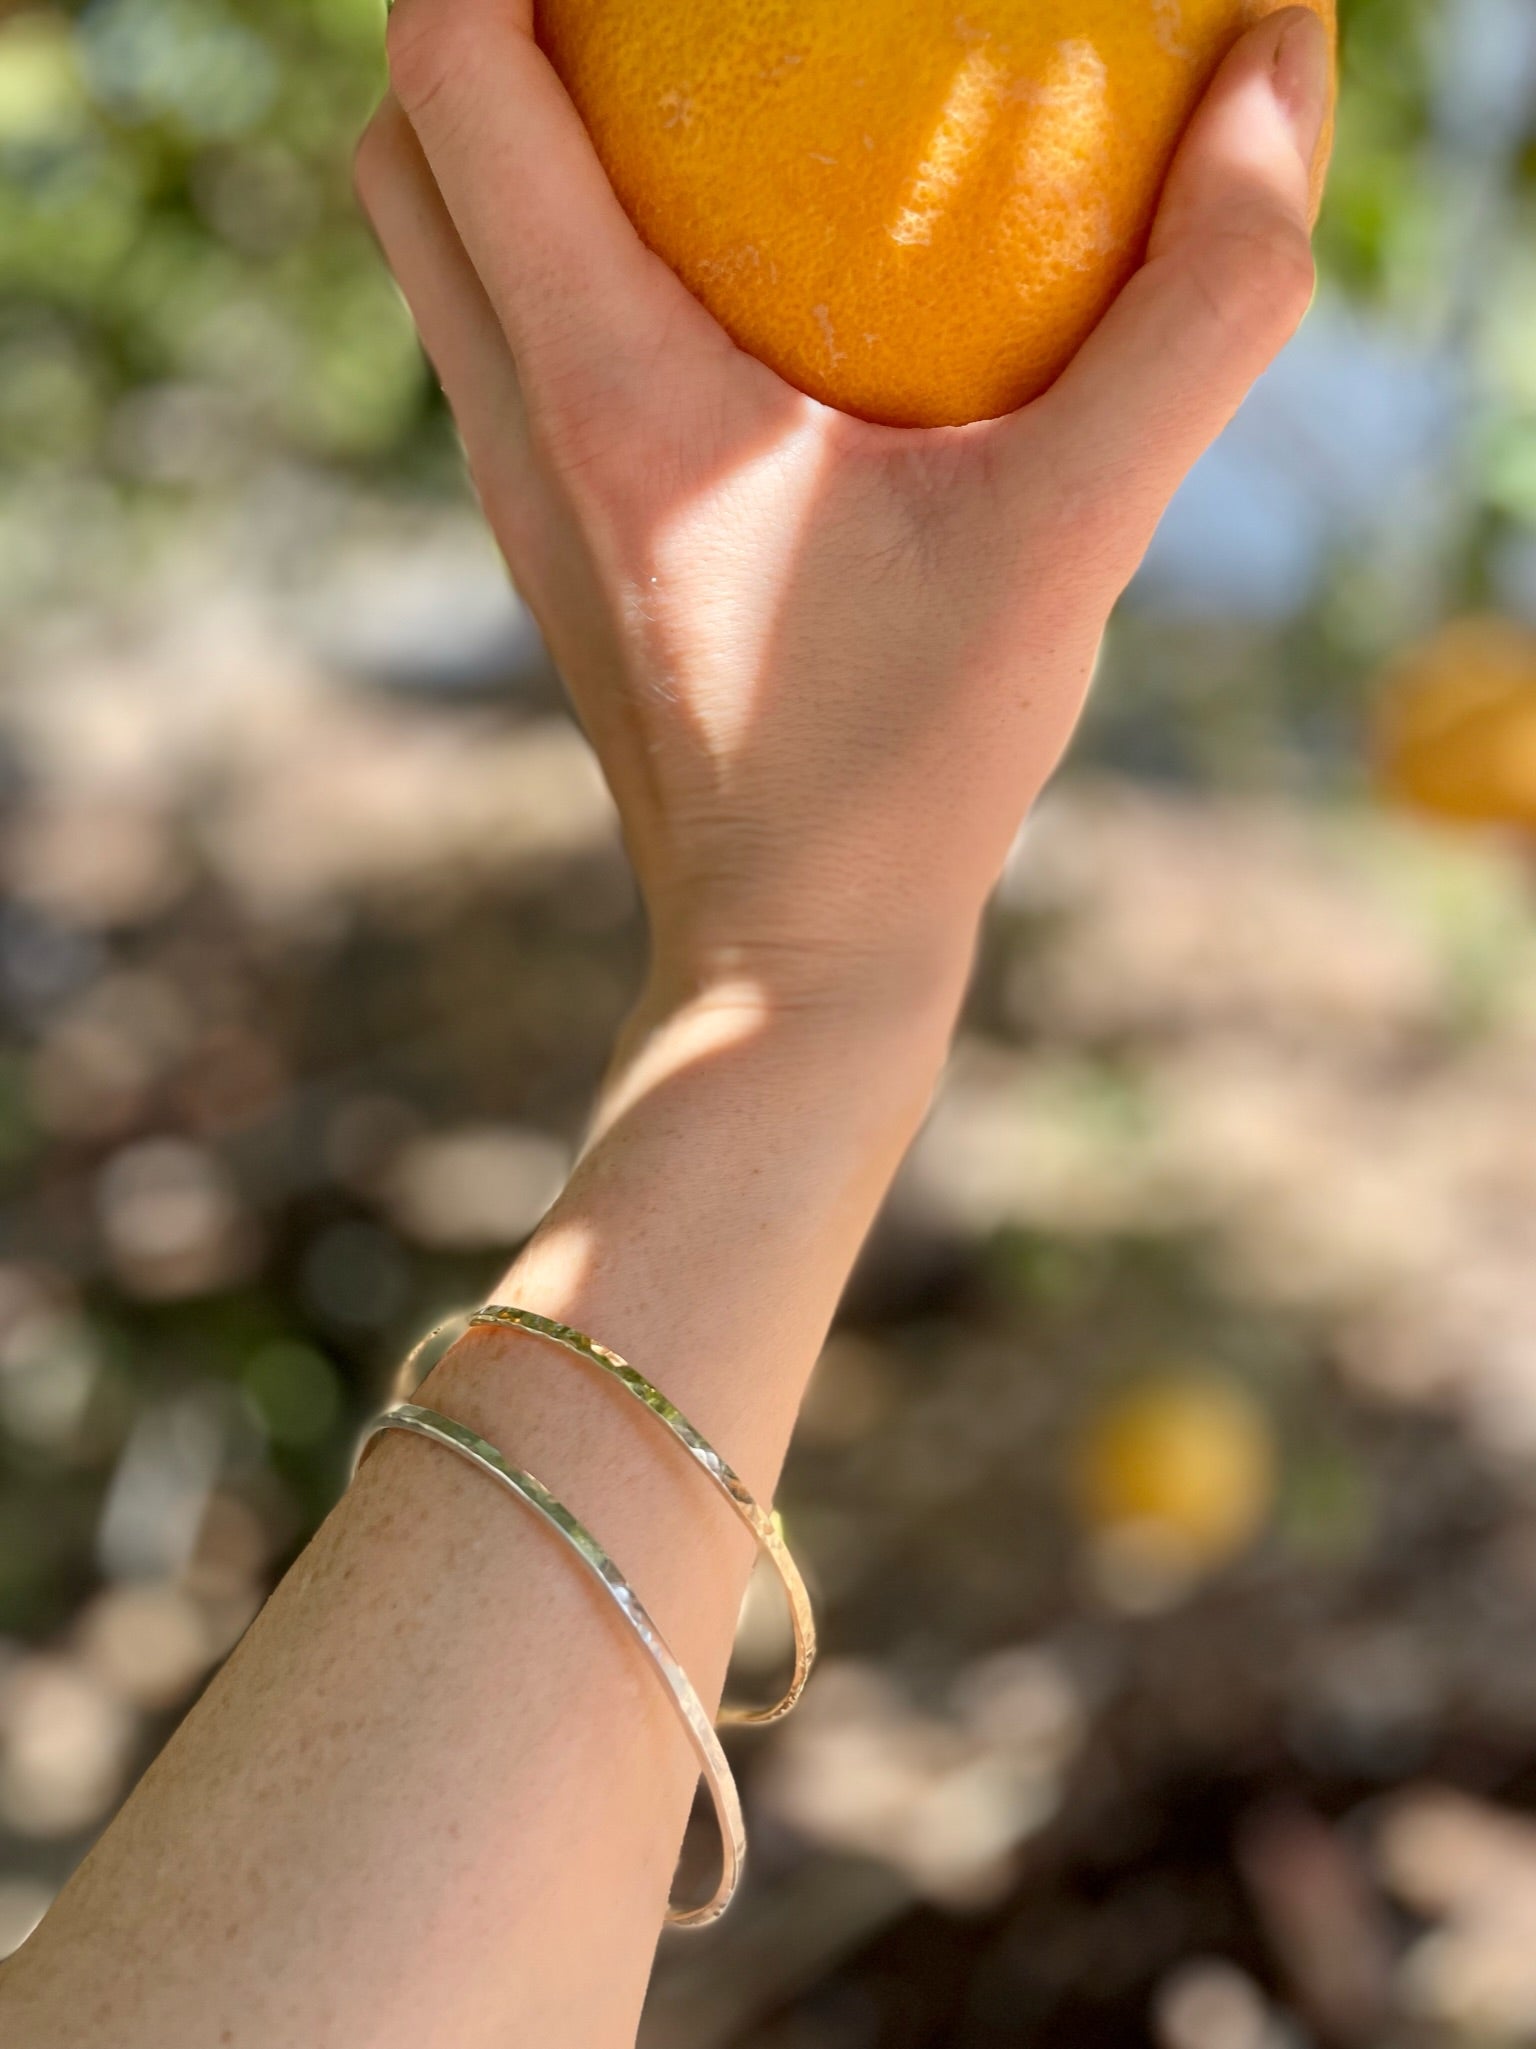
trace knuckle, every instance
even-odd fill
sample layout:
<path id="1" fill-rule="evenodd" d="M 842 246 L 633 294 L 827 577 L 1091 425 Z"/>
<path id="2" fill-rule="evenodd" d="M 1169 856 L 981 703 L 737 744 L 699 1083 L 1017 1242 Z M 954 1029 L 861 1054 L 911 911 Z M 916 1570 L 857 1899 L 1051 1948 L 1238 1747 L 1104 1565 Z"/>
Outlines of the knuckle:
<path id="1" fill-rule="evenodd" d="M 386 53 L 391 89 L 409 117 L 417 120 L 440 96 L 458 70 L 456 21 L 460 11 L 451 0 L 398 0 L 386 23 Z"/>
<path id="2" fill-rule="evenodd" d="M 1209 241 L 1203 262 L 1195 266 L 1194 279 L 1211 311 L 1237 345 L 1264 351 L 1278 347 L 1292 334 L 1306 312 L 1314 292 L 1316 273 L 1310 239 L 1302 225 L 1271 214 L 1234 222 Z"/>
<path id="3" fill-rule="evenodd" d="M 1316 266 L 1310 236 L 1298 224 L 1287 223 L 1269 236 L 1263 264 L 1270 298 L 1275 310 L 1277 324 L 1288 334 L 1298 325 L 1310 305 L 1316 286 Z"/>

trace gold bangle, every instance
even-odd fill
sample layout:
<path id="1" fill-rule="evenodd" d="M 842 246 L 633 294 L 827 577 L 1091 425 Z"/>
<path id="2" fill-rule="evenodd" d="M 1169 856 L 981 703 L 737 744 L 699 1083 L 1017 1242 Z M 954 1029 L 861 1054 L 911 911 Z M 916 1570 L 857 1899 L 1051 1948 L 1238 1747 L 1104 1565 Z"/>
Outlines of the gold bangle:
<path id="1" fill-rule="evenodd" d="M 630 1583 L 587 1528 L 534 1477 L 512 1466 L 492 1444 L 448 1417 L 408 1402 L 385 1411 L 369 1427 L 357 1451 L 354 1474 L 378 1433 L 398 1430 L 434 1441 L 480 1469 L 533 1510 L 544 1523 L 568 1543 L 611 1600 L 647 1654 L 652 1667 L 678 1711 L 712 1799 L 723 1845 L 721 1875 L 715 1894 L 702 1906 L 690 1908 L 667 1907 L 667 1921 L 678 1928 L 701 1928 L 719 1918 L 729 1904 L 739 1883 L 746 1848 L 743 1818 L 736 1784 L 705 1707 Z"/>
<path id="2" fill-rule="evenodd" d="M 734 1470 L 672 1402 L 623 1358 L 574 1328 L 518 1307 L 492 1303 L 469 1316 L 466 1327 L 490 1326 L 516 1329 L 551 1341 L 598 1368 L 618 1384 L 669 1432 L 721 1493 L 755 1538 L 783 1585 L 794 1634 L 794 1668 L 789 1687 L 781 1699 L 766 1708 L 725 1707 L 718 1718 L 722 1725 L 762 1725 L 775 1722 L 790 1712 L 801 1697 L 817 1653 L 813 1610 L 805 1584 L 784 1540 L 780 1517 L 764 1509 Z"/>

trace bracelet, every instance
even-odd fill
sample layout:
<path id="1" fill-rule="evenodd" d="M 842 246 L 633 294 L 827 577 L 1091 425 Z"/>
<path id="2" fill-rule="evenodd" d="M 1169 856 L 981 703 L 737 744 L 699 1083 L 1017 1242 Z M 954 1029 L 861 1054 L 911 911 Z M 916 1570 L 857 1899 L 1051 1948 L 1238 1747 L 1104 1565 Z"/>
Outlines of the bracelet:
<path id="1" fill-rule="evenodd" d="M 567 1325 L 518 1307 L 492 1303 L 469 1316 L 466 1327 L 489 1326 L 512 1328 L 547 1339 L 598 1368 L 618 1384 L 670 1433 L 722 1494 L 757 1541 L 783 1585 L 794 1634 L 794 1670 L 784 1697 L 766 1708 L 725 1707 L 718 1721 L 725 1725 L 763 1725 L 775 1722 L 791 1712 L 803 1693 L 816 1653 L 816 1633 L 809 1593 L 784 1540 L 780 1517 L 763 1509 L 736 1472 L 666 1396 L 616 1353 Z"/>
<path id="2" fill-rule="evenodd" d="M 371 1424 L 359 1447 L 353 1473 L 380 1432 L 399 1431 L 427 1438 L 479 1468 L 529 1507 L 576 1552 L 591 1575 L 603 1588 L 647 1654 L 650 1664 L 681 1716 L 690 1743 L 711 1796 L 722 1842 L 722 1873 L 712 1899 L 697 1908 L 668 1907 L 667 1922 L 679 1928 L 701 1928 L 719 1918 L 729 1904 L 740 1881 L 746 1846 L 740 1799 L 731 1770 L 701 1700 L 631 1585 L 587 1528 L 535 1478 L 511 1465 L 492 1444 L 449 1418 L 410 1402 L 388 1409 Z"/>

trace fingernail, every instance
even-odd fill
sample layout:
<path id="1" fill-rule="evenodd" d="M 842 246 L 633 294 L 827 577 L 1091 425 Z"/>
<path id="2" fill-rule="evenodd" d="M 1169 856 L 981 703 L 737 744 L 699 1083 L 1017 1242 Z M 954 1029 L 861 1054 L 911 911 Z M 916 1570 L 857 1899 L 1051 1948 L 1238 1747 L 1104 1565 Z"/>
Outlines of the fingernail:
<path id="1" fill-rule="evenodd" d="M 1332 57 L 1327 33 L 1317 15 L 1299 8 L 1291 10 L 1276 45 L 1272 77 L 1274 92 L 1285 114 L 1298 154 L 1310 173 L 1313 169 L 1332 95 Z"/>

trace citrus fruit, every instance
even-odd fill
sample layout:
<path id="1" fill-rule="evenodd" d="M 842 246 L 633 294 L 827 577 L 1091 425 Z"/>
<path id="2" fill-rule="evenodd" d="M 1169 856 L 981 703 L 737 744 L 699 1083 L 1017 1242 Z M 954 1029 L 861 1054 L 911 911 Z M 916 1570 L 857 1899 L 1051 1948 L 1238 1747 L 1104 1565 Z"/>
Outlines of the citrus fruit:
<path id="1" fill-rule="evenodd" d="M 1192 1570 L 1211 1569 L 1231 1559 L 1251 1541 L 1269 1511 L 1275 1483 L 1274 1454 L 1266 1417 L 1256 1403 L 1233 1383 L 1202 1373 L 1182 1372 L 1153 1379 L 1120 1395 L 1094 1419 L 1081 1449 L 1078 1475 L 1081 1506 L 1096 1534 L 1128 1537 L 1147 1551 Z"/>
<path id="2" fill-rule="evenodd" d="M 537 0 L 538 37 L 582 114 L 618 195 L 641 233 L 741 345 L 813 397 L 871 419 L 910 426 L 966 422 L 1010 411 L 1052 383 L 1140 260 L 1170 157 L 1201 94 L 1238 33 L 1277 8 L 1281 0 L 796 0 Z M 1332 29 L 1334 0 L 1307 0 Z"/>
<path id="3" fill-rule="evenodd" d="M 1390 664 L 1381 686 L 1376 733 L 1379 776 L 1386 793 L 1401 804 L 1428 814 L 1473 823 L 1504 824 L 1536 831 L 1536 632 L 1518 622 L 1492 616 L 1457 619 Z"/>

